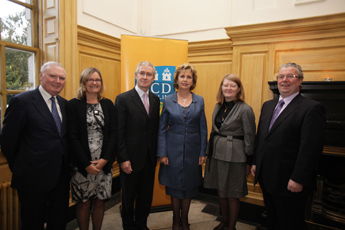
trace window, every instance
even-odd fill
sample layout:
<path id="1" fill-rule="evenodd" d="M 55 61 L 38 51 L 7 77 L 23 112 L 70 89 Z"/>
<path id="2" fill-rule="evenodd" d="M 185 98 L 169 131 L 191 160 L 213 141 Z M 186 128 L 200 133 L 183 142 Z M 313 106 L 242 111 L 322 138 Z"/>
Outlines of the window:
<path id="1" fill-rule="evenodd" d="M 0 83 L 0 91 L 1 125 L 4 116 L 5 110 L 10 100 L 13 96 L 22 92 L 36 88 L 38 84 L 39 58 L 38 30 L 38 0 L 0 0 Z"/>

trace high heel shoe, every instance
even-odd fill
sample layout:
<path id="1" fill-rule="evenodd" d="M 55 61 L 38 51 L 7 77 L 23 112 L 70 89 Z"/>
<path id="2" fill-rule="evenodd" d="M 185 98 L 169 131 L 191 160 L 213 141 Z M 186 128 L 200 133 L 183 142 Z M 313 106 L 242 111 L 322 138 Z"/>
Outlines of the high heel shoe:
<path id="1" fill-rule="evenodd" d="M 217 226 L 212 230 L 222 230 L 228 226 L 228 223 L 222 221 L 222 222 Z"/>

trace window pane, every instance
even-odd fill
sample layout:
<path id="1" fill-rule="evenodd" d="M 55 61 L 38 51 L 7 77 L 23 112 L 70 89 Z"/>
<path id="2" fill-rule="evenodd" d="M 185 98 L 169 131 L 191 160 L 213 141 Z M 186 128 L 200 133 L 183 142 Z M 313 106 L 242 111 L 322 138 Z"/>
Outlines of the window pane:
<path id="1" fill-rule="evenodd" d="M 5 47 L 6 72 L 6 82 L 8 90 L 30 90 L 35 88 L 35 68 L 34 57 L 35 57 L 34 53 Z"/>
<path id="2" fill-rule="evenodd" d="M 17 0 L 24 3 L 26 3 L 31 4 L 31 0 Z"/>
<path id="3" fill-rule="evenodd" d="M 7 103 L 6 108 L 7 108 L 10 101 L 15 95 L 16 94 L 9 94 L 5 95 L 7 96 Z"/>
<path id="4" fill-rule="evenodd" d="M 27 8 L 6 0 L 0 0 L 0 13 L 1 35 L 1 40 L 23 45 L 32 46 L 32 36 L 31 10 Z"/>

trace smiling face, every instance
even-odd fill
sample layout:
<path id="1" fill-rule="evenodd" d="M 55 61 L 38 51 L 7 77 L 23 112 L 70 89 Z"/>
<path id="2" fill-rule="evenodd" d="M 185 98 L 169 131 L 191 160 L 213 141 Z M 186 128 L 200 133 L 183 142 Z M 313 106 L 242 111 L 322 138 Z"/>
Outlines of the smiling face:
<path id="1" fill-rule="evenodd" d="M 153 72 L 153 68 L 150 66 L 140 66 L 138 71 L 135 73 L 135 77 L 137 81 L 137 86 L 142 90 L 145 92 L 147 92 L 148 91 L 150 86 L 154 80 L 155 77 Z"/>
<path id="2" fill-rule="evenodd" d="M 193 75 L 190 69 L 185 70 L 181 71 L 179 75 L 177 81 L 179 91 L 180 90 L 190 90 L 190 89 L 193 84 Z"/>
<path id="3" fill-rule="evenodd" d="M 284 79 L 278 79 L 277 83 L 278 85 L 278 89 L 280 93 L 280 95 L 284 98 L 289 96 L 297 92 L 299 92 L 300 88 L 301 83 L 302 85 L 303 79 L 301 78 L 297 78 L 289 79 L 286 77 L 282 78 Z M 286 76 L 291 75 L 299 76 L 298 73 L 297 69 L 294 67 L 284 67 L 280 70 L 278 75 L 282 75 Z"/>
<path id="4" fill-rule="evenodd" d="M 100 75 L 96 72 L 95 72 L 90 75 L 90 76 L 86 81 L 85 87 L 86 89 L 86 94 L 98 94 L 100 92 L 102 84 L 102 81 Z"/>
<path id="5" fill-rule="evenodd" d="M 236 99 L 239 92 L 240 92 L 240 88 L 238 86 L 235 82 L 225 78 L 223 82 L 222 88 L 222 92 L 226 102 L 232 101 Z"/>
<path id="6" fill-rule="evenodd" d="M 48 65 L 45 69 L 43 73 L 41 71 L 40 76 L 41 85 L 50 95 L 54 96 L 58 95 L 62 90 L 64 86 L 66 78 L 66 73 L 64 68 L 60 66 L 52 65 Z"/>

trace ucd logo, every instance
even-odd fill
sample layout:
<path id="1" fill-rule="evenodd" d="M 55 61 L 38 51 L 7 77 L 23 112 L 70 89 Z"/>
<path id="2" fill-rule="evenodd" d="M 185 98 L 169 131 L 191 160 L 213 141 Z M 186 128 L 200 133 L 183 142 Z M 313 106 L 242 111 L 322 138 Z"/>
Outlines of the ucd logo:
<path id="1" fill-rule="evenodd" d="M 175 88 L 173 86 L 173 76 L 176 69 L 176 67 L 174 66 L 155 66 L 156 71 L 155 78 L 155 79 L 151 86 L 150 91 L 155 94 L 160 98 L 161 103 L 163 103 L 165 97 L 175 92 Z"/>

